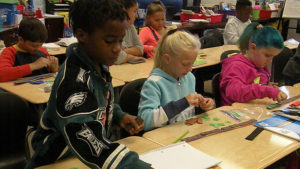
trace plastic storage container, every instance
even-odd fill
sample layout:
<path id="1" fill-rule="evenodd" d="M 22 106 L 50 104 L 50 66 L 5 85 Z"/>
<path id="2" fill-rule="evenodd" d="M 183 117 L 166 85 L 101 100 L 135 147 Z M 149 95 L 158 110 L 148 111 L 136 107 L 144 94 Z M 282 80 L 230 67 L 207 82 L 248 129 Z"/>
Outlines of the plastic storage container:
<path id="1" fill-rule="evenodd" d="M 253 9 L 252 12 L 252 19 L 254 20 L 258 20 L 259 18 L 260 13 L 260 9 Z"/>
<path id="2" fill-rule="evenodd" d="M 222 22 L 222 20 L 223 14 L 217 14 L 215 15 L 207 16 L 207 20 L 208 20 L 210 24 L 218 23 Z"/>
<path id="3" fill-rule="evenodd" d="M 4 26 L 10 26 L 15 24 L 15 13 L 17 5 L 16 4 L 12 4 L 0 3 L 0 13 L 1 17 L 5 16 L 6 19 L 4 20 L 3 25 Z"/>
<path id="4" fill-rule="evenodd" d="M 204 15 L 200 13 L 190 14 L 185 14 L 181 12 L 180 15 L 180 21 L 182 22 L 186 22 L 190 19 L 206 19 L 208 18 Z"/>
<path id="5" fill-rule="evenodd" d="M 261 9 L 259 15 L 259 19 L 267 19 L 271 18 L 271 16 L 272 10 L 267 10 Z"/>

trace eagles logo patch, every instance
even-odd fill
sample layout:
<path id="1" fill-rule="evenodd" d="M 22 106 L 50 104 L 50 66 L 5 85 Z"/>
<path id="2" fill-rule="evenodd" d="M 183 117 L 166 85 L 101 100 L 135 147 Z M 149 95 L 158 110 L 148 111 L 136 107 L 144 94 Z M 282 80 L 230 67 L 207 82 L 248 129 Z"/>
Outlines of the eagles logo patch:
<path id="1" fill-rule="evenodd" d="M 80 70 L 77 76 L 76 81 L 77 82 L 85 83 L 87 79 L 87 74 L 88 76 L 89 71 L 83 70 L 85 69 L 80 68 Z"/>
<path id="2" fill-rule="evenodd" d="M 75 93 L 70 96 L 65 103 L 65 110 L 67 111 L 71 111 L 74 107 L 78 107 L 82 105 L 85 101 L 87 97 L 87 92 L 78 92 L 80 93 Z"/>
<path id="3" fill-rule="evenodd" d="M 78 131 L 76 134 L 77 139 L 80 139 L 86 142 L 88 145 L 90 149 L 93 156 L 98 157 L 101 153 L 103 149 L 109 149 L 109 147 L 105 145 L 102 141 L 98 139 L 90 128 L 85 124 L 82 128 L 82 130 Z"/>

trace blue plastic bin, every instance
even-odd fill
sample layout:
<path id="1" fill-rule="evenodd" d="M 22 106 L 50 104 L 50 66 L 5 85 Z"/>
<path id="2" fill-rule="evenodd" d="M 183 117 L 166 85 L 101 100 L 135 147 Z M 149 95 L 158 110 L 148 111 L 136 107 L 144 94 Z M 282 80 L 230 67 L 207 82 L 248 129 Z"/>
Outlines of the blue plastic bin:
<path id="1" fill-rule="evenodd" d="M 4 22 L 3 21 L 3 26 L 10 26 L 15 24 L 15 13 L 17 5 L 15 4 L 10 4 L 0 3 L 0 12 L 1 16 L 4 15 L 6 15 L 6 18 Z"/>

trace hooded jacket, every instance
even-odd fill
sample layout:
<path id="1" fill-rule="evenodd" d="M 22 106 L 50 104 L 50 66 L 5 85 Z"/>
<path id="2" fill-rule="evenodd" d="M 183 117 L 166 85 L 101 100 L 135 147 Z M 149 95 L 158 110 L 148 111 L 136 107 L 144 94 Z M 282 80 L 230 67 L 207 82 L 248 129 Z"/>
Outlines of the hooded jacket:
<path id="1" fill-rule="evenodd" d="M 270 77 L 270 73 L 267 67 L 262 68 L 258 68 L 248 59 L 244 55 L 240 54 L 236 54 L 222 61 L 222 69 L 220 77 L 220 85 L 221 101 L 221 105 L 230 105 L 234 102 L 247 102 L 254 99 L 260 99 L 266 97 L 272 98 L 276 98 L 280 90 L 267 85 L 269 81 Z"/>
<path id="2" fill-rule="evenodd" d="M 145 82 L 142 88 L 141 92 L 141 96 L 138 115 L 144 120 L 144 130 L 147 131 L 159 127 L 163 126 L 169 123 L 174 123 L 186 119 L 195 115 L 194 107 L 189 105 L 185 97 L 186 96 L 191 93 L 195 93 L 195 79 L 194 75 L 190 72 L 186 75 L 178 80 L 177 80 L 158 68 L 155 68 Z"/>
<path id="3" fill-rule="evenodd" d="M 283 74 L 293 79 L 298 82 L 300 82 L 300 43 L 299 45 L 296 52 L 293 57 L 289 59 L 289 60 L 285 66 L 283 70 Z"/>
<path id="4" fill-rule="evenodd" d="M 100 169 L 98 168 L 109 169 L 113 168 L 120 169 L 126 168 L 135 169 L 148 169 L 151 165 L 139 160 L 137 153 L 129 151 L 129 149 L 121 144 L 112 142 L 108 139 L 112 122 L 119 125 L 124 113 L 118 105 L 114 104 L 113 88 L 111 82 L 111 77 L 107 66 L 100 64 L 101 70 L 101 74 L 99 74 L 94 65 L 85 52 L 78 47 L 78 44 L 71 44 L 67 50 L 67 58 L 58 73 L 54 83 L 47 107 L 41 118 L 40 123 L 33 136 L 32 141 L 32 145 L 35 152 L 32 158 L 27 164 L 26 169 L 34 168 L 43 165 L 49 164 L 70 155 L 74 155 L 89 167 L 93 169 Z"/>

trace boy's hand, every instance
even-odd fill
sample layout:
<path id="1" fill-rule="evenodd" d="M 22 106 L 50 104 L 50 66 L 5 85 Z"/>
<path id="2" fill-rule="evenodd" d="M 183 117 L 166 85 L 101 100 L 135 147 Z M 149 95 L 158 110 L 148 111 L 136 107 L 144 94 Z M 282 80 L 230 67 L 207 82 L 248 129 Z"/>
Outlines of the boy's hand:
<path id="1" fill-rule="evenodd" d="M 274 101 L 281 102 L 287 99 L 287 96 L 284 92 L 280 91 L 277 96 L 277 97 L 273 99 Z"/>
<path id="2" fill-rule="evenodd" d="M 57 58 L 53 56 L 49 56 L 48 58 L 50 62 L 50 68 L 51 72 L 57 72 L 59 68 L 58 59 Z"/>
<path id="3" fill-rule="evenodd" d="M 143 57 L 136 56 L 132 55 L 130 55 L 130 58 L 129 56 L 128 61 L 134 61 L 145 60 L 143 61 L 147 60 Z M 129 55 L 129 54 L 128 53 L 128 55 Z"/>
<path id="4" fill-rule="evenodd" d="M 198 103 L 200 104 L 200 108 L 206 111 L 213 109 L 215 107 L 215 103 L 214 103 L 213 99 L 209 98 L 204 98 L 202 102 Z"/>
<path id="5" fill-rule="evenodd" d="M 129 133 L 132 135 L 135 134 L 139 133 L 142 129 L 143 131 L 144 125 L 143 120 L 140 125 L 139 123 L 138 125 L 138 121 L 135 119 L 138 117 L 127 114 L 125 114 L 122 118 L 120 125 L 123 128 Z M 128 126 L 133 126 L 131 127 L 126 127 Z"/>
<path id="6" fill-rule="evenodd" d="M 197 94 L 191 93 L 187 96 L 186 97 L 187 102 L 188 100 L 189 105 L 196 106 L 194 107 L 198 107 L 201 105 L 198 103 L 203 102 L 201 101 L 205 98 L 200 94 Z"/>
<path id="7" fill-rule="evenodd" d="M 38 70 L 42 68 L 47 67 L 50 65 L 50 60 L 47 58 L 41 57 L 34 62 L 30 64 L 29 64 L 31 71 Z"/>

